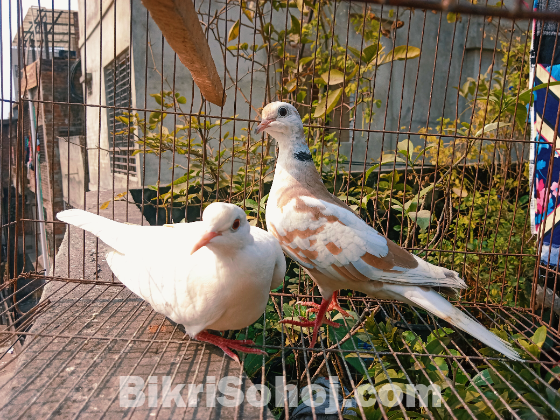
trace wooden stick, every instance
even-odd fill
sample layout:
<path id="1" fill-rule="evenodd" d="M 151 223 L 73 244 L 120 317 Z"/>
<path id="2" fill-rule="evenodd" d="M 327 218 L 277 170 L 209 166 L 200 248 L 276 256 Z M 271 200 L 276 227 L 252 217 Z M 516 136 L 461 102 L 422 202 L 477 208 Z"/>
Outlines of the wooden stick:
<path id="1" fill-rule="evenodd" d="M 141 0 L 148 10 L 170 46 L 177 54 L 180 60 L 190 71 L 194 81 L 207 101 L 222 107 L 225 103 L 226 97 L 223 87 L 210 51 L 208 43 L 201 26 L 195 9 L 191 0 Z"/>

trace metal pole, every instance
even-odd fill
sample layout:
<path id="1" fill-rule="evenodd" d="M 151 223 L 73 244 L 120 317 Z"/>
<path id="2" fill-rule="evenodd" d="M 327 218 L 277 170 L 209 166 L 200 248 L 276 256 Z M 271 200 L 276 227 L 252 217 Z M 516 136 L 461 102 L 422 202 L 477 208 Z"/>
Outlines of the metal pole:
<path id="1" fill-rule="evenodd" d="M 38 150 L 38 141 L 36 131 L 36 118 L 34 105 L 31 100 L 28 102 L 29 106 L 31 134 L 32 148 L 34 157 L 36 188 L 36 197 L 38 209 L 37 209 L 39 224 L 41 247 L 43 266 L 45 269 L 45 275 L 49 275 L 49 267 L 48 250 L 45 225 L 44 221 L 42 189 L 40 167 L 40 160 Z M 29 99 L 31 99 L 31 95 L 29 91 L 28 92 Z"/>

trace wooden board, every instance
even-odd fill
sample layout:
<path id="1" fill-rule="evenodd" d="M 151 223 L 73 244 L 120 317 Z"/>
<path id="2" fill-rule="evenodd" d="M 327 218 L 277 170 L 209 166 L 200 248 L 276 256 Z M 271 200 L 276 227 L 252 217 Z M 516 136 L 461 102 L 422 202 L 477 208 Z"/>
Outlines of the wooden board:
<path id="1" fill-rule="evenodd" d="M 194 81 L 205 98 L 209 101 L 219 106 L 223 106 L 226 98 L 221 81 L 212 58 L 208 43 L 200 24 L 197 13 L 191 0 L 142 0 L 143 4 L 149 11 L 153 19 L 160 29 L 170 46 L 177 54 L 180 60 L 190 71 Z"/>
<path id="2" fill-rule="evenodd" d="M 20 94 L 23 96 L 27 89 L 32 89 L 38 85 L 38 60 L 25 67 L 22 72 L 21 77 Z"/>

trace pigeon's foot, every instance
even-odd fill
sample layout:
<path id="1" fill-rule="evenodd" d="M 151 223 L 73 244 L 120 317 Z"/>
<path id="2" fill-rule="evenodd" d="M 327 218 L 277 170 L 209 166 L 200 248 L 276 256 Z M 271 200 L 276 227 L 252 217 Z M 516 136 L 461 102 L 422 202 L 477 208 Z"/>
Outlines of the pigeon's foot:
<path id="1" fill-rule="evenodd" d="M 314 347 L 316 343 L 319 330 L 322 325 L 325 324 L 335 327 L 335 328 L 340 326 L 340 324 L 334 322 L 326 319 L 325 315 L 331 306 L 333 298 L 336 298 L 336 293 L 332 293 L 334 294 L 328 300 L 323 298 L 322 302 L 317 311 L 317 315 L 314 321 L 308 321 L 282 320 L 281 323 L 294 325 L 298 326 L 303 327 L 313 328 L 313 334 L 312 339 L 310 343 L 310 348 Z"/>
<path id="2" fill-rule="evenodd" d="M 338 300 L 338 291 L 334 292 L 329 305 L 327 309 L 327 313 L 331 311 L 336 310 L 345 317 L 349 317 L 354 318 L 347 311 L 340 307 Z M 306 311 L 315 313 L 319 312 L 320 305 L 314 302 L 309 302 L 299 301 L 296 303 L 310 308 Z"/>
<path id="3" fill-rule="evenodd" d="M 222 349 L 226 354 L 239 363 L 239 357 L 232 351 L 235 350 L 246 353 L 259 354 L 265 355 L 266 353 L 262 350 L 245 346 L 253 346 L 256 344 L 251 340 L 239 340 L 229 339 L 212 334 L 206 331 L 202 331 L 194 337 L 197 340 L 207 342 L 215 345 Z"/>
<path id="4" fill-rule="evenodd" d="M 304 321 L 291 320 L 287 319 L 285 320 L 281 320 L 280 323 L 302 327 L 308 328 L 312 328 L 317 326 L 317 324 L 316 319 L 312 321 L 306 318 L 301 317 L 299 318 Z M 337 328 L 341 325 L 325 318 L 321 324 L 319 324 L 319 327 L 324 324 Z"/>

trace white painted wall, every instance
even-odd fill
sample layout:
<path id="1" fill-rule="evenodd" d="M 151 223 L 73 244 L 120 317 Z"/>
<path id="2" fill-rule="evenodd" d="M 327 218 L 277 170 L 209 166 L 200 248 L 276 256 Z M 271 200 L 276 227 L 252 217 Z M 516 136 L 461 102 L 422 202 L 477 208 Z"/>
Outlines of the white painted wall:
<path id="1" fill-rule="evenodd" d="M 472 17 L 467 35 L 468 16 L 456 24 L 447 23 L 445 13 L 438 36 L 440 14 L 427 13 L 422 43 L 423 12 L 418 9 L 409 22 L 408 13 L 404 15 L 404 27 L 398 30 L 394 46 L 407 44 L 422 48 L 421 58 L 379 67 L 373 96 L 382 100 L 382 107 L 378 109 L 371 125 L 372 134 L 355 131 L 352 161 L 360 168 L 364 160 L 378 159 L 381 152 L 395 149 L 397 141 L 403 140 L 407 135 L 381 134 L 381 130 L 397 131 L 401 127 L 413 131 L 428 124 L 434 126 L 442 115 L 455 118 L 457 103 L 457 90 L 453 87 L 464 83 L 468 77 L 477 77 L 482 37 L 482 18 Z M 174 89 L 187 98 L 187 103 L 180 108 L 184 112 L 198 112 L 201 101 L 198 89 L 194 86 L 189 72 L 179 60 L 175 61 L 173 52 L 139 0 L 116 0 L 116 29 L 114 1 L 103 0 L 102 32 L 99 22 L 99 1 L 88 0 L 86 10 L 82 0 L 79 4 L 81 53 L 85 71 L 92 74 L 92 94 L 86 97 L 89 105 L 105 104 L 103 68 L 131 43 L 132 59 L 132 107 L 158 109 L 156 101 L 148 95 L 162 91 L 162 74 L 164 91 Z M 113 183 L 109 163 L 108 144 L 106 111 L 92 106 L 87 109 L 87 139 L 89 151 L 90 189 L 112 189 Z M 220 77 L 226 80 L 227 100 L 223 109 L 210 104 L 203 110 L 207 115 L 227 117 L 237 115 L 241 118 L 256 118 L 256 113 L 232 84 L 224 69 L 224 60 L 219 46 L 210 34 L 210 47 Z M 238 81 L 238 86 L 257 109 L 264 105 L 266 77 L 263 72 L 251 72 L 251 63 L 227 55 L 226 64 L 232 78 Z M 140 179 L 129 179 L 129 187 L 155 184 L 159 179 L 162 185 L 171 182 L 172 153 L 166 153 L 160 161 L 155 155 L 136 155 L 140 171 Z M 336 34 L 343 46 L 346 41 L 348 3 L 340 3 L 337 13 Z M 483 39 L 481 72 L 485 72 L 492 61 L 493 40 Z M 221 38 L 225 38 L 234 21 L 240 17 L 239 9 L 233 8 L 228 11 L 228 26 L 219 28 Z M 242 135 L 250 125 L 245 122 L 229 123 L 225 130 L 234 135 Z M 272 11 L 272 21 L 276 28 L 285 27 L 286 10 Z M 241 25 L 241 42 L 253 43 L 253 32 Z M 349 44 L 359 48 L 362 37 L 350 28 Z M 279 83 L 279 75 L 271 67 L 270 74 L 273 95 Z M 115 188 L 126 187 L 126 176 L 115 175 Z M 350 143 L 342 143 L 340 152 L 350 158 Z M 382 38 L 388 52 L 393 46 L 393 39 Z M 186 166 L 186 159 L 176 154 L 174 162 Z M 354 127 L 367 129 L 368 125 L 358 118 Z M 212 2 L 210 17 L 223 3 Z M 266 62 L 265 49 L 257 54 L 257 59 Z M 414 144 L 424 144 L 418 136 L 411 136 Z M 174 124 L 173 115 L 167 117 L 170 129 Z M 178 178 L 184 171 L 177 168 L 174 177 Z M 494 26 L 487 24 L 486 31 L 495 31 Z M 465 105 L 459 98 L 459 114 Z M 369 141 L 368 152 L 365 156 L 366 145 Z M 242 22 L 248 19 L 242 14 Z M 98 174 L 98 159 L 101 169 Z"/>

